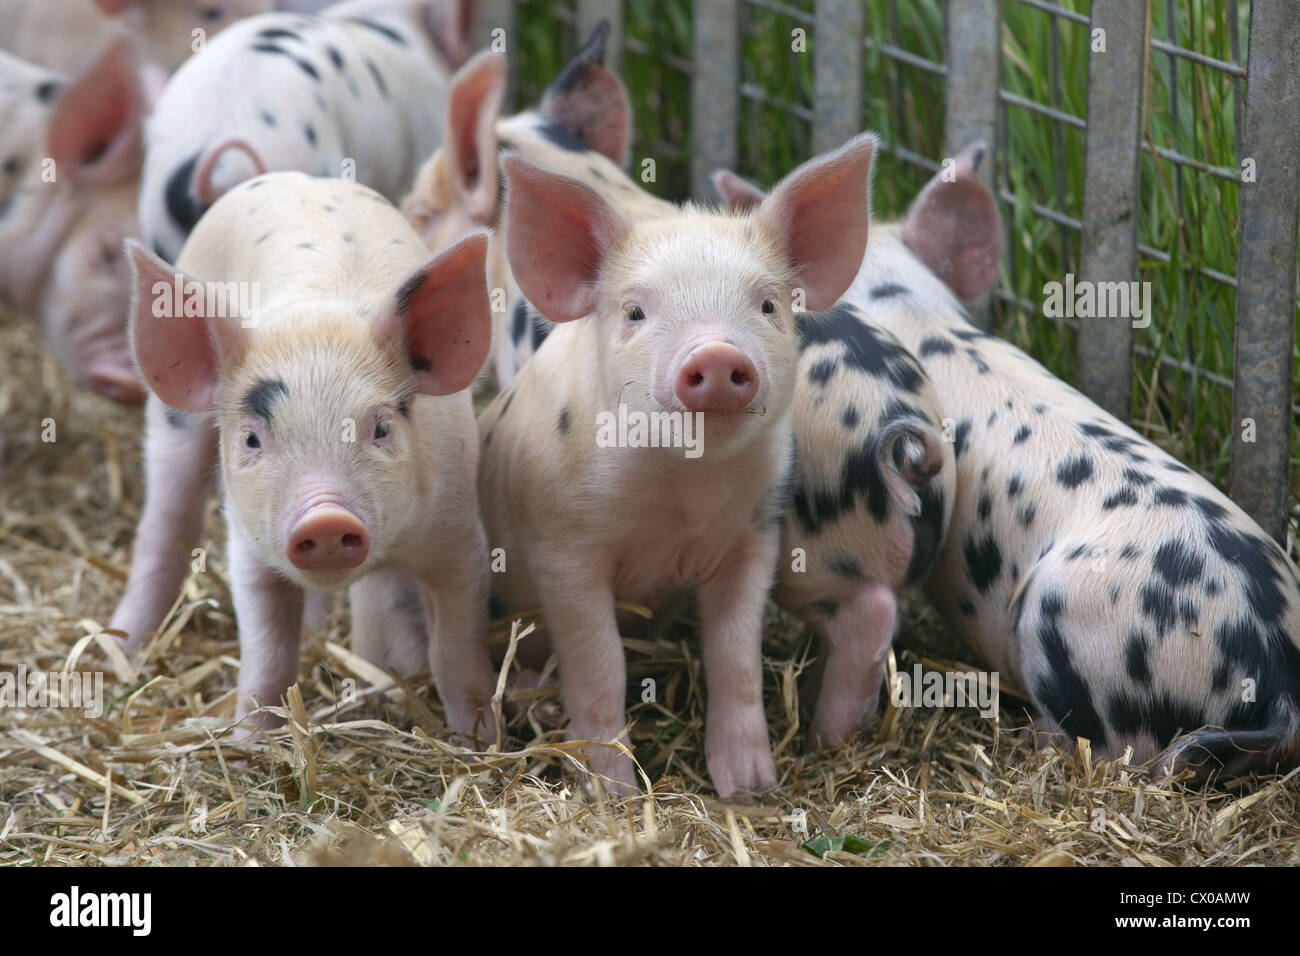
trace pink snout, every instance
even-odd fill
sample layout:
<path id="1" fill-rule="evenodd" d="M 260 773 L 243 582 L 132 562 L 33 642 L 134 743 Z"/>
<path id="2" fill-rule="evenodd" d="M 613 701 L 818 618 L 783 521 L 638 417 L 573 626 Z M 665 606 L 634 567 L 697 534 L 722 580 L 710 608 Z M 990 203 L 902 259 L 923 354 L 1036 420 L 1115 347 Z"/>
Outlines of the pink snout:
<path id="1" fill-rule="evenodd" d="M 300 517 L 291 530 L 287 547 L 287 557 L 294 566 L 305 571 L 343 571 L 352 569 L 363 563 L 369 551 L 369 540 L 365 525 L 351 512 L 334 504 L 321 504 L 310 509 Z"/>
<path id="2" fill-rule="evenodd" d="M 745 409 L 757 394 L 759 384 L 757 373 L 752 363 L 740 350 L 729 344 L 721 342 L 712 342 L 700 346 L 690 353 L 677 375 L 674 387 L 675 394 L 688 411 L 733 411 Z"/>

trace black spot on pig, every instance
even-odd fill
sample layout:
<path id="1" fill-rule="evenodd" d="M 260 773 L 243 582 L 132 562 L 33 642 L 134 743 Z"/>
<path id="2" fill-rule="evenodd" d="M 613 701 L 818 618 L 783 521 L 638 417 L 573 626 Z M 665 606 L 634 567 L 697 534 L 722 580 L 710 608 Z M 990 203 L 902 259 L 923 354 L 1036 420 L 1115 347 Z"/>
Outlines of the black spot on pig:
<path id="1" fill-rule="evenodd" d="M 301 42 L 301 36 L 293 31 L 281 28 L 269 28 L 258 31 L 256 35 L 266 40 L 289 39 Z"/>
<path id="2" fill-rule="evenodd" d="M 1238 570 L 1247 592 L 1248 605 L 1261 621 L 1270 624 L 1279 622 L 1287 610 L 1287 600 L 1282 588 L 1283 581 L 1269 542 L 1221 524 L 1210 524 L 1207 529 L 1207 537 L 1211 546 L 1232 566 Z"/>
<path id="3" fill-rule="evenodd" d="M 970 419 L 967 419 L 957 424 L 954 443 L 954 454 L 956 458 L 960 458 L 965 448 L 971 425 Z"/>
<path id="4" fill-rule="evenodd" d="M 35 96 L 40 102 L 48 104 L 53 101 L 62 86 L 61 82 L 56 80 L 48 80 L 42 82 L 35 87 Z"/>
<path id="5" fill-rule="evenodd" d="M 1151 680 L 1151 673 L 1149 665 L 1149 646 L 1148 639 L 1145 633 L 1139 630 L 1132 630 L 1128 635 L 1124 649 L 1125 666 L 1129 677 L 1136 683 L 1143 685 L 1149 684 Z"/>
<path id="6" fill-rule="evenodd" d="M 406 46 L 408 41 L 399 33 L 385 25 L 366 18 L 350 18 L 350 22 L 373 31 L 383 36 L 391 42 L 399 46 Z"/>
<path id="7" fill-rule="evenodd" d="M 267 127 L 272 128 L 276 127 L 277 123 L 276 117 L 268 111 L 262 110 L 260 113 L 260 117 L 262 121 Z"/>
<path id="8" fill-rule="evenodd" d="M 1017 518 L 1019 522 L 1023 527 L 1027 528 L 1031 526 L 1036 516 L 1036 508 L 1032 505 L 1025 505 L 1017 511 Z"/>
<path id="9" fill-rule="evenodd" d="M 1120 557 L 1125 560 L 1134 560 L 1141 555 L 1141 550 L 1131 542 L 1124 545 L 1120 552 Z"/>
<path id="10" fill-rule="evenodd" d="M 1177 507 L 1187 504 L 1187 494 L 1180 489 L 1170 487 L 1158 488 L 1153 497 L 1153 503 L 1156 505 Z"/>
<path id="11" fill-rule="evenodd" d="M 967 342 L 993 338 L 990 334 L 981 330 L 973 328 L 952 329 L 950 333 L 962 340 Z"/>
<path id="12" fill-rule="evenodd" d="M 1122 473 L 1124 478 L 1133 485 L 1144 486 L 1154 481 L 1153 477 L 1146 473 L 1130 467 L 1127 467 Z"/>
<path id="13" fill-rule="evenodd" d="M 538 312 L 533 315 L 533 321 L 531 325 L 531 340 L 532 348 L 534 353 L 538 350 L 550 333 L 552 327 L 548 320 Z"/>
<path id="14" fill-rule="evenodd" d="M 997 418 L 997 411 L 995 410 L 989 413 L 989 415 L 986 421 L 986 427 L 991 427 L 995 422 Z"/>
<path id="15" fill-rule="evenodd" d="M 964 595 L 960 595 L 957 601 L 958 607 L 961 613 L 968 616 L 973 616 L 976 610 L 974 605 L 968 596 Z"/>
<path id="16" fill-rule="evenodd" d="M 1007 493 L 1008 499 L 1013 499 L 1019 496 L 1023 489 L 1024 485 L 1021 475 L 1015 474 L 1009 480 L 1007 486 Z"/>
<path id="17" fill-rule="evenodd" d="M 365 64 L 373 79 L 377 89 L 384 99 L 389 99 L 389 91 L 380 71 L 373 61 L 369 57 L 365 57 Z"/>
<path id="18" fill-rule="evenodd" d="M 521 344 L 527 331 L 528 321 L 528 309 L 527 304 L 523 299 L 516 303 L 512 313 L 510 336 L 516 347 Z"/>
<path id="19" fill-rule="evenodd" d="M 255 240 L 255 244 L 261 244 L 273 234 L 270 232 L 264 233 Z"/>
<path id="20" fill-rule="evenodd" d="M 313 125 L 309 123 L 304 125 L 304 135 L 307 140 L 313 147 L 317 145 L 317 134 Z"/>
<path id="21" fill-rule="evenodd" d="M 967 355 L 971 360 L 975 367 L 978 374 L 985 374 L 991 369 L 984 361 L 976 349 L 967 347 L 965 351 Z"/>
<path id="22" fill-rule="evenodd" d="M 1199 606 L 1189 598 L 1181 595 L 1178 599 L 1178 616 L 1184 628 L 1190 630 L 1194 629 L 1197 624 L 1199 617 Z"/>
<path id="23" fill-rule="evenodd" d="M 344 72 L 345 66 L 343 57 L 337 48 L 329 44 L 326 48 L 326 54 L 337 71 Z"/>
<path id="24" fill-rule="evenodd" d="M 1046 659 L 1048 672 L 1035 681 L 1034 691 L 1039 702 L 1065 731 L 1075 737 L 1086 737 L 1097 748 L 1104 748 L 1107 740 L 1104 726 L 1095 708 L 1086 683 L 1073 665 L 1066 640 L 1061 629 L 1061 619 L 1064 609 L 1063 599 L 1055 592 L 1044 593 L 1040 603 L 1040 619 L 1038 625 L 1038 638 Z"/>
<path id="25" fill-rule="evenodd" d="M 191 187 L 194 171 L 200 155 L 196 154 L 176 168 L 166 182 L 164 195 L 166 208 L 170 219 L 187 236 L 206 209 L 191 193 Z"/>
<path id="26" fill-rule="evenodd" d="M 1056 473 L 1057 481 L 1063 486 L 1069 489 L 1075 488 L 1089 481 L 1093 477 L 1094 467 L 1092 459 L 1086 455 L 1075 455 L 1062 462 Z"/>
<path id="27" fill-rule="evenodd" d="M 316 82 L 320 82 L 320 76 L 313 64 L 306 60 L 293 54 L 289 51 L 275 43 L 266 42 L 252 45 L 253 51 L 284 56 L 292 60 L 298 68 Z"/>
<path id="28" fill-rule="evenodd" d="M 841 422 L 846 429 L 852 429 L 856 427 L 859 422 L 859 412 L 855 406 L 850 405 L 845 408 L 841 417 Z"/>
<path id="29" fill-rule="evenodd" d="M 838 368 L 838 363 L 835 359 L 825 358 L 817 361 L 809 368 L 808 379 L 810 383 L 819 386 L 824 386 Z"/>
<path id="30" fill-rule="evenodd" d="M 1174 461 L 1164 462 L 1164 467 L 1165 469 L 1173 472 L 1191 474 L 1191 470 L 1179 462 Z"/>
<path id="31" fill-rule="evenodd" d="M 1017 431 L 1013 437 L 1013 444 L 1020 444 L 1026 441 L 1032 434 L 1032 430 L 1026 425 L 1022 425 Z"/>
<path id="32" fill-rule="evenodd" d="M 1175 589 L 1192 584 L 1199 580 L 1204 570 L 1204 560 L 1178 539 L 1171 539 L 1160 546 L 1153 555 L 1153 568 L 1171 588 Z"/>
<path id="33" fill-rule="evenodd" d="M 944 497 L 942 489 L 936 482 L 929 482 L 919 489 L 921 508 L 920 514 L 912 517 L 913 539 L 912 553 L 905 576 L 905 585 L 910 586 L 918 583 L 929 573 L 937 557 L 943 538 Z"/>
<path id="34" fill-rule="evenodd" d="M 557 120 L 551 117 L 541 117 L 535 128 L 536 132 L 544 139 L 553 145 L 566 151 L 583 153 L 588 152 L 588 147 L 582 139 Z"/>
<path id="35" fill-rule="evenodd" d="M 315 244 L 308 242 L 305 242 L 297 244 L 297 248 L 310 251 L 315 249 Z"/>
<path id="36" fill-rule="evenodd" d="M 1156 637 L 1162 637 L 1175 625 L 1177 616 L 1174 593 L 1168 588 L 1155 582 L 1143 586 L 1139 592 L 1141 613 L 1154 623 Z"/>
<path id="37" fill-rule="evenodd" d="M 1214 500 L 1204 496 L 1194 496 L 1193 501 L 1195 505 L 1208 520 L 1213 521 L 1221 521 L 1227 518 L 1228 514 L 1228 510 Z"/>
<path id="38" fill-rule="evenodd" d="M 169 407 L 165 408 L 165 419 L 170 426 L 178 430 L 185 430 L 189 428 L 191 424 L 191 419 L 190 415 L 183 411 Z"/>
<path id="39" fill-rule="evenodd" d="M 1135 491 L 1131 488 L 1127 487 L 1122 487 L 1103 500 L 1102 507 L 1105 510 L 1111 510 L 1123 506 L 1132 506 L 1137 504 L 1138 499 Z"/>
<path id="40" fill-rule="evenodd" d="M 862 578 L 863 574 L 860 564 L 853 557 L 846 555 L 837 555 L 830 561 L 829 570 L 834 574 L 856 580 Z"/>
<path id="41" fill-rule="evenodd" d="M 921 358 L 929 357 L 933 355 L 950 355 L 955 352 L 955 348 L 951 342 L 946 339 L 937 337 L 927 337 L 920 342 L 918 353 Z"/>
<path id="42" fill-rule="evenodd" d="M 277 398 L 288 395 L 288 389 L 283 381 L 276 379 L 258 379 L 245 394 L 241 402 L 241 409 L 246 413 L 258 416 L 269 424 L 272 417 L 272 404 Z"/>
<path id="43" fill-rule="evenodd" d="M 986 521 L 990 517 L 992 506 L 992 499 L 989 493 L 985 490 L 979 497 L 977 506 L 977 510 L 980 520 Z"/>
<path id="44" fill-rule="evenodd" d="M 840 304 L 818 315 L 811 315 L 797 325 L 801 350 L 816 344 L 842 344 L 844 364 L 872 377 L 888 379 L 895 386 L 909 392 L 916 392 L 923 379 L 922 374 L 911 355 L 891 336 L 862 321 L 851 307 Z"/>
<path id="45" fill-rule="evenodd" d="M 870 291 L 870 297 L 874 300 L 892 297 L 908 293 L 908 288 L 896 283 L 887 283 L 874 287 Z"/>
<path id="46" fill-rule="evenodd" d="M 967 575 L 980 593 L 985 594 L 1000 575 L 1002 567 L 1002 554 L 992 534 L 986 534 L 977 540 L 973 535 L 968 535 L 963 545 L 963 553 Z"/>
<path id="47" fill-rule="evenodd" d="M 561 412 L 559 417 L 558 428 L 561 435 L 567 435 L 571 428 L 571 416 L 570 409 L 566 406 Z"/>
<path id="48" fill-rule="evenodd" d="M 1043 403 L 1038 403 L 1032 406 L 1032 410 L 1037 414 L 1042 414 L 1046 411 L 1046 407 Z"/>
<path id="49" fill-rule="evenodd" d="M 1146 694 L 1136 697 L 1121 693 L 1111 694 L 1107 702 L 1107 712 L 1111 724 L 1120 736 L 1133 735 L 1146 731 L 1152 735 L 1159 746 L 1164 747 L 1181 733 L 1196 729 L 1204 725 L 1205 721 L 1201 711 L 1193 705 L 1173 698 L 1167 691 L 1154 695 Z"/>
<path id="50" fill-rule="evenodd" d="M 404 318 L 410 307 L 413 298 L 427 278 L 427 271 L 419 270 L 404 282 L 395 295 L 395 306 L 397 314 Z"/>

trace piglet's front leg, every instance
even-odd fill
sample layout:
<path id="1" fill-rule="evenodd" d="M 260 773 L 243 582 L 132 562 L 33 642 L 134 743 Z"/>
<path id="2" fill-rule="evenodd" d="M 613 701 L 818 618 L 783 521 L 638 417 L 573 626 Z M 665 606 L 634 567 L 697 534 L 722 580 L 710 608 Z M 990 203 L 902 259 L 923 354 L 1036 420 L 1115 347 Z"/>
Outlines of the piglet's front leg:
<path id="1" fill-rule="evenodd" d="M 486 542 L 481 528 L 476 527 L 465 547 L 447 549 L 457 559 L 445 563 L 432 574 L 427 587 L 420 588 L 425 604 L 429 635 L 428 650 L 429 667 L 451 729 L 484 747 L 496 743 L 497 727 L 491 704 L 496 678 L 487 644 L 488 564 Z"/>
<path id="2" fill-rule="evenodd" d="M 702 649 L 708 692 L 706 759 L 715 788 L 723 799 L 768 789 L 777 781 L 769 740 L 762 693 L 761 647 L 762 615 L 775 568 L 779 543 L 774 535 L 755 535 L 733 552 L 728 564 L 698 588 Z"/>
<path id="3" fill-rule="evenodd" d="M 542 611 L 558 663 L 565 712 L 569 719 L 569 737 L 605 742 L 617 740 L 626 745 L 626 662 L 616 619 L 614 594 L 608 582 L 596 579 L 592 568 L 563 569 L 560 562 L 547 563 L 548 575 L 539 580 Z M 613 796 L 625 796 L 638 790 L 633 760 L 615 747 L 600 746 L 589 750 L 590 766 Z"/>
<path id="4" fill-rule="evenodd" d="M 240 736 L 248 736 L 255 728 L 276 726 L 281 722 L 264 712 L 244 720 L 251 712 L 264 705 L 280 705 L 286 691 L 297 679 L 304 601 L 303 591 L 262 563 L 231 511 L 227 508 L 230 583 L 238 627 L 241 658 L 237 689 L 236 718 L 242 721 Z"/>

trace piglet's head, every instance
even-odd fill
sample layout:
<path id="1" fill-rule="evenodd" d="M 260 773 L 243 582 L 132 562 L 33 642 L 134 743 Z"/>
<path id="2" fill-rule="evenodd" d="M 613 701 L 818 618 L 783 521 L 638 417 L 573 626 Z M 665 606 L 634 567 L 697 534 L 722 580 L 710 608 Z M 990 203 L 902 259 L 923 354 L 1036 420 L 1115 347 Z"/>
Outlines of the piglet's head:
<path id="1" fill-rule="evenodd" d="M 625 222 L 595 191 L 574 180 L 540 170 L 513 156 L 505 160 L 508 182 L 507 248 L 511 269 L 525 297 L 553 322 L 567 322 L 587 316 L 599 325 L 597 355 L 579 358 L 593 362 L 611 412 L 620 404 L 648 412 L 703 412 L 709 454 L 745 446 L 769 422 L 781 420 L 791 402 L 797 358 L 796 311 L 827 309 L 853 280 L 865 248 L 868 222 L 867 199 L 873 137 L 863 135 L 837 151 L 817 158 L 798 168 L 747 216 L 686 207 L 677 215 L 636 223 Z"/>
<path id="2" fill-rule="evenodd" d="M 130 273 L 121 253 L 123 238 L 137 231 L 136 200 L 141 152 L 141 99 L 125 42 L 109 47 L 97 63 L 61 92 L 52 109 L 45 150 L 58 174 L 56 182 L 36 185 L 38 196 L 60 191 L 60 201 L 76 211 L 73 223 L 61 236 L 49 262 L 37 306 L 46 340 L 68 374 L 104 396 L 123 403 L 138 403 L 145 394 L 130 360 L 124 318 L 129 297 Z M 59 213 L 53 212 L 30 233 L 32 249 L 41 247 Z M 37 163 L 32 160 L 30 175 L 35 178 Z"/>
<path id="3" fill-rule="evenodd" d="M 223 476 L 234 515 L 267 564 L 303 587 L 330 589 L 344 586 L 382 561 L 411 519 L 410 509 L 418 491 L 437 479 L 437 466 L 421 448 L 421 430 L 438 426 L 414 400 L 420 395 L 448 395 L 467 388 L 486 358 L 490 337 L 490 314 L 484 277 L 485 235 L 479 232 L 426 262 L 382 303 L 325 302 L 303 306 L 303 314 L 257 330 L 201 306 L 218 300 L 205 290 L 215 287 L 184 275 L 132 242 L 127 245 L 135 276 L 131 337 L 135 355 L 148 385 L 164 403 L 176 409 L 212 414 L 219 428 Z M 227 283 L 228 296 L 260 297 L 260 292 Z"/>

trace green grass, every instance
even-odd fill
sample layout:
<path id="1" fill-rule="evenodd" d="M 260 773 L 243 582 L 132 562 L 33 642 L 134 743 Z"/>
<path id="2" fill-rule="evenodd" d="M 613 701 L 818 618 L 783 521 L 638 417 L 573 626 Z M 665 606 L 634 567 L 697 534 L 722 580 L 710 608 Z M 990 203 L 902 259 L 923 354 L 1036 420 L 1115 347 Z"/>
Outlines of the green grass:
<path id="1" fill-rule="evenodd" d="M 1195 374 L 1168 367 L 1145 355 L 1135 355 L 1132 421 L 1147 435 L 1225 487 L 1232 433 L 1230 391 L 1202 373 L 1232 378 L 1234 290 L 1199 273 L 1202 268 L 1231 276 L 1236 273 L 1238 187 L 1235 183 L 1142 154 L 1138 241 L 1171 257 L 1140 256 L 1138 277 L 1152 284 L 1152 325 L 1135 333 L 1136 347 L 1196 366 Z M 1016 197 L 1014 203 L 999 202 L 1006 238 L 999 287 L 1036 308 L 999 301 L 994 306 L 994 328 L 1069 381 L 1073 373 L 1074 329 L 1042 316 L 1043 285 L 1079 268 L 1080 235 L 1034 211 L 1034 203 L 1077 220 L 1082 214 L 1084 132 L 1011 104 L 1002 113 L 1005 134 L 998 146 L 998 185 Z M 648 186 L 667 199 L 689 196 L 689 77 L 659 59 L 664 54 L 690 60 L 691 0 L 625 3 L 626 34 L 651 52 L 625 52 L 623 73 L 635 112 L 634 164 L 651 155 L 658 166 L 658 181 Z M 1148 142 L 1220 168 L 1236 169 L 1234 77 L 1152 50 L 1147 105 Z M 1088 29 L 1010 0 L 1003 4 L 1003 85 L 1008 91 L 1082 118 L 1087 112 Z M 877 130 L 885 141 L 938 161 L 943 156 L 944 78 L 889 60 L 874 45 L 865 55 L 863 127 Z M 785 13 L 742 3 L 742 82 L 760 87 L 768 98 L 812 109 L 812 55 L 791 51 L 791 29 L 807 26 L 809 51 L 817 44 L 812 27 Z M 767 186 L 810 154 L 809 121 L 776 105 L 741 98 L 739 172 Z M 1250 3 L 1240 2 L 1239 52 L 1233 57 L 1226 0 L 1177 0 L 1171 31 L 1164 1 L 1152 0 L 1152 35 L 1225 61 L 1245 60 Z M 563 0 L 529 0 L 519 6 L 521 70 L 518 103 L 532 103 L 577 43 L 556 12 L 573 6 Z M 867 34 L 935 62 L 943 59 L 943 0 L 867 0 Z M 929 177 L 927 171 L 885 151 L 876 170 L 874 197 L 877 217 L 897 217 Z M 1089 0 L 1060 0 L 1062 7 L 1087 15 Z M 784 7 L 811 13 L 813 0 L 787 0 Z M 1052 64 L 1053 29 L 1058 52 L 1055 79 Z M 1177 116 L 1170 106 L 1171 85 L 1177 101 Z"/>

